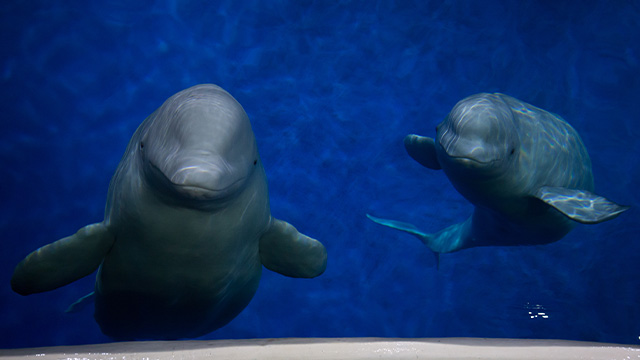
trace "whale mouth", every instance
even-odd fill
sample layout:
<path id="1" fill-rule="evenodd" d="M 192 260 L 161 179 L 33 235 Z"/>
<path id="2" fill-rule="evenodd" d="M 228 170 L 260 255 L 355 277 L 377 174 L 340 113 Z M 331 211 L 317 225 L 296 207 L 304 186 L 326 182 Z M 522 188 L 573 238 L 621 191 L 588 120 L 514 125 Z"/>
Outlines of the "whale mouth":
<path id="1" fill-rule="evenodd" d="M 487 165 L 496 162 L 501 160 L 495 157 L 498 155 L 493 147 L 487 146 L 484 142 L 471 140 L 459 137 L 460 136 L 446 137 L 444 133 L 442 134 L 438 134 L 437 143 L 447 156 L 454 161 L 469 162 L 479 165 L 483 164 Z"/>
<path id="2" fill-rule="evenodd" d="M 491 178 L 499 174 L 502 170 L 502 159 L 491 159 L 484 160 L 475 156 L 463 155 L 451 155 L 445 151 L 442 155 L 445 156 L 439 160 L 446 171 L 459 176 L 467 177 L 477 179 L 482 179 Z"/>
<path id="3" fill-rule="evenodd" d="M 474 158 L 463 156 L 452 156 L 448 154 L 450 159 L 455 163 L 468 167 L 484 167 L 491 166 L 492 164 L 500 162 L 500 159 L 496 159 L 485 161 L 479 160 Z"/>
<path id="4" fill-rule="evenodd" d="M 188 176 L 184 176 L 174 179 L 169 178 L 159 167 L 149 160 L 145 167 L 147 174 L 146 178 L 157 194 L 164 198 L 182 199 L 182 201 L 192 201 L 201 202 L 222 201 L 234 194 L 244 181 L 246 177 L 239 178 L 219 188 L 215 188 L 201 184 L 211 183 L 215 183 L 218 178 L 223 175 L 208 172 L 199 171 L 197 178 L 191 178 Z"/>
<path id="5" fill-rule="evenodd" d="M 189 198 L 203 200 L 211 200 L 223 198 L 227 196 L 232 193 L 237 187 L 237 185 L 242 183 L 245 178 L 240 178 L 235 181 L 227 186 L 219 189 L 215 189 L 209 188 L 203 186 L 187 184 L 177 183 L 167 179 L 174 187 L 176 191 L 185 196 Z"/>
<path id="6" fill-rule="evenodd" d="M 448 159 L 455 164 L 467 168 L 479 169 L 484 168 L 490 168 L 502 161 L 502 158 L 495 158 L 496 154 L 488 149 L 484 146 L 477 144 L 465 144 L 458 139 L 455 141 L 445 141 L 441 136 L 438 140 L 439 145 Z"/>
<path id="7" fill-rule="evenodd" d="M 209 189 L 204 187 L 189 185 L 177 184 L 172 182 L 172 184 L 178 192 L 190 198 L 197 199 L 205 200 L 217 198 L 220 194 L 224 192 L 224 189 L 220 190 L 213 189 Z"/>

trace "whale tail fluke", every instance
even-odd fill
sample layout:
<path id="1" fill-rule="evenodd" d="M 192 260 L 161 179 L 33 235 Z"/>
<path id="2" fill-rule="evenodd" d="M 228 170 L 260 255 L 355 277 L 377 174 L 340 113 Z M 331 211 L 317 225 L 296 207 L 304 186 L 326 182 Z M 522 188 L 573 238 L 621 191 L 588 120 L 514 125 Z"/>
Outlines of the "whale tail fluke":
<path id="1" fill-rule="evenodd" d="M 375 217 L 369 214 L 365 214 L 369 219 L 378 224 L 385 226 L 408 233 L 416 237 L 432 251 L 435 257 L 437 269 L 439 269 L 440 261 L 440 252 L 432 247 L 434 238 L 434 235 L 423 232 L 414 225 L 413 224 L 399 221 Z"/>

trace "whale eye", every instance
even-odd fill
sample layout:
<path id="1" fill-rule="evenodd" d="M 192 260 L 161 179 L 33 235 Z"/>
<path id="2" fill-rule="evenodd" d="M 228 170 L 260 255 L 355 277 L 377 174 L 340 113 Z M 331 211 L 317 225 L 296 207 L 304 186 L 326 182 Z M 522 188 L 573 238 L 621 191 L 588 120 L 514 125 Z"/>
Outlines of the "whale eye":
<path id="1" fill-rule="evenodd" d="M 254 160 L 253 165 L 256 165 L 257 164 L 257 160 L 258 159 Z"/>
<path id="2" fill-rule="evenodd" d="M 510 152 L 510 155 L 513 155 L 515 152 L 515 148 L 512 148 Z"/>
<path id="3" fill-rule="evenodd" d="M 140 144 L 140 149 L 142 150 L 144 147 L 144 142 L 141 141 Z"/>

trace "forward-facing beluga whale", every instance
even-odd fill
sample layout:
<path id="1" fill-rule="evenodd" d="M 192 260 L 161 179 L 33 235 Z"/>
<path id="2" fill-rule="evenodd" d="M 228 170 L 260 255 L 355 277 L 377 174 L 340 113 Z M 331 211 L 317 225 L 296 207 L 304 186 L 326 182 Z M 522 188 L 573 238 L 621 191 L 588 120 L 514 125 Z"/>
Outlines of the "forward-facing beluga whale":
<path id="1" fill-rule="evenodd" d="M 94 291 L 96 320 L 105 334 L 117 339 L 173 339 L 198 337 L 225 325 L 245 308 L 255 293 L 261 276 L 262 266 L 290 277 L 312 278 L 325 272 L 327 252 L 321 243 L 298 232 L 291 224 L 271 217 L 266 178 L 248 116 L 240 104 L 228 93 L 218 86 L 208 84 L 191 87 L 172 96 L 143 122 L 134 134 L 110 184 L 104 222 L 84 226 L 75 234 L 45 246 L 28 255 L 15 269 L 11 282 L 13 290 L 24 295 L 52 290 L 88 275 L 99 268 Z"/>
<path id="2" fill-rule="evenodd" d="M 451 226 L 433 234 L 426 233 L 411 224 L 368 216 L 374 222 L 415 235 L 436 254 L 452 252 L 476 246 L 531 245 L 552 243 L 563 237 L 578 223 L 593 224 L 612 219 L 629 208 L 614 203 L 593 193 L 594 186 L 590 160 L 586 149 L 576 131 L 560 117 L 507 95 L 481 93 L 466 98 L 457 103 L 445 120 L 438 125 L 436 139 L 415 135 L 405 137 L 404 144 L 410 156 L 425 167 L 436 170 L 442 169 L 457 191 L 475 206 L 474 214 L 463 222 Z"/>

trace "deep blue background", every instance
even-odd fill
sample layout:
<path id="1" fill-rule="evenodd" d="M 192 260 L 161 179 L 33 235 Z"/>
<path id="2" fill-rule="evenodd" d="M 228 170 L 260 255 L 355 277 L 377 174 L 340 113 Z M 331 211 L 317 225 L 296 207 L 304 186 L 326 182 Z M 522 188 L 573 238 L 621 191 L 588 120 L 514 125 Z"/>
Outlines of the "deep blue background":
<path id="1" fill-rule="evenodd" d="M 314 280 L 289 279 L 267 270 L 252 304 L 230 324 L 204 338 L 383 336 L 392 337 L 462 336 L 572 339 L 639 344 L 640 331 L 640 156 L 640 1 L 320 1 L 90 0 L 62 2 L 5 0 L 0 4 L 0 235 L 0 348 L 107 342 L 92 317 L 92 307 L 71 316 L 62 312 L 70 303 L 92 290 L 93 276 L 48 293 L 22 297 L 10 291 L 9 281 L 14 265 L 35 248 L 70 234 L 85 224 L 101 221 L 109 181 L 131 135 L 141 121 L 173 93 L 199 83 L 217 83 L 237 98 L 250 116 L 269 181 L 273 215 L 291 222 L 301 231 L 324 242 L 330 255 L 326 274 Z M 413 237 L 378 226 L 365 218 L 366 212 L 412 222 L 431 232 L 469 217 L 472 207 L 453 190 L 443 173 L 423 168 L 407 156 L 401 142 L 407 132 L 433 136 L 435 127 L 459 99 L 480 91 L 501 91 L 561 115 L 579 131 L 592 157 L 597 193 L 634 207 L 613 221 L 593 226 L 580 226 L 559 242 L 545 246 L 471 249 L 442 256 L 439 272 L 430 251 Z M 528 316 L 532 305 L 542 305 L 548 318 Z"/>

